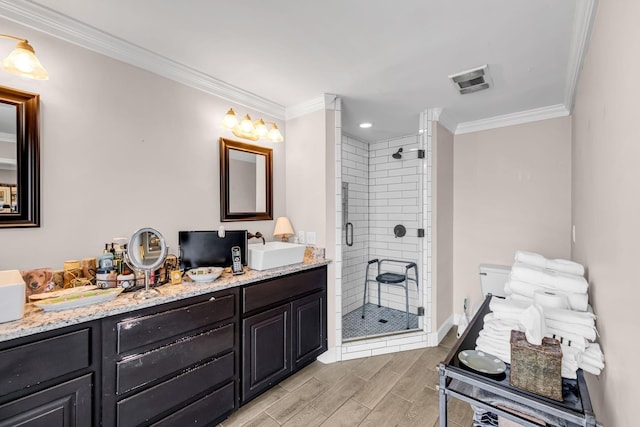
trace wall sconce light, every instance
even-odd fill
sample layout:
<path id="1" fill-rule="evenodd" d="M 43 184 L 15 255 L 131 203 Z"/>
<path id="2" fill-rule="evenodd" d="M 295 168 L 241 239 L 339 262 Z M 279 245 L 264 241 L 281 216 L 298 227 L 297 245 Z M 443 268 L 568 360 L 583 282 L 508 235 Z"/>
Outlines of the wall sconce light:
<path id="1" fill-rule="evenodd" d="M 283 138 L 277 126 L 274 122 L 266 122 L 261 118 L 257 120 L 253 121 L 248 114 L 239 122 L 233 109 L 231 107 L 223 119 L 223 129 L 231 130 L 234 135 L 238 137 L 255 141 L 259 139 L 266 139 L 272 142 L 282 142 Z M 268 129 L 267 124 L 271 124 L 271 129 Z"/>
<path id="2" fill-rule="evenodd" d="M 2 61 L 2 68 L 10 73 L 29 78 L 39 80 L 49 80 L 48 74 L 35 55 L 35 51 L 27 40 L 4 34 L 0 34 L 0 37 L 18 41 L 17 47 Z"/>
<path id="3" fill-rule="evenodd" d="M 273 233 L 275 237 L 281 237 L 281 241 L 286 242 L 288 241 L 288 237 L 295 234 L 293 230 L 292 226 L 288 217 L 277 217 L 275 228 Z"/>

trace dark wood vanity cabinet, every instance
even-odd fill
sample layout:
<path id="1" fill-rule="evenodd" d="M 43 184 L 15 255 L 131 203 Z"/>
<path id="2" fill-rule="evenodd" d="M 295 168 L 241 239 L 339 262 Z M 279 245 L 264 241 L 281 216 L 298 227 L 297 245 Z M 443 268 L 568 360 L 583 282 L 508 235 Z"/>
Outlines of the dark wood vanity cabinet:
<path id="1" fill-rule="evenodd" d="M 237 374 L 239 344 L 238 315 L 238 289 L 230 289 L 178 302 L 105 319 L 103 323 L 103 426 L 127 427 L 145 425 L 211 425 L 223 419 L 236 409 L 238 404 Z"/>
<path id="2" fill-rule="evenodd" d="M 106 427 L 216 425 L 240 406 L 312 361 L 327 348 L 326 302 L 327 268 L 322 266 L 262 281 L 180 300 L 51 331 L 0 342 L 0 427 L 16 426 L 47 427 L 102 426 Z"/>
<path id="3" fill-rule="evenodd" d="M 243 343 L 241 376 L 242 382 L 241 403 L 245 403 L 311 362 L 327 349 L 326 298 L 326 266 L 246 286 L 242 290 L 242 339 Z"/>
<path id="4" fill-rule="evenodd" d="M 78 326 L 30 336 L 0 343 L 0 426 L 44 426 L 51 427 L 90 426 L 99 424 L 99 394 L 95 391 L 100 389 L 99 367 L 100 323 L 86 323 Z"/>

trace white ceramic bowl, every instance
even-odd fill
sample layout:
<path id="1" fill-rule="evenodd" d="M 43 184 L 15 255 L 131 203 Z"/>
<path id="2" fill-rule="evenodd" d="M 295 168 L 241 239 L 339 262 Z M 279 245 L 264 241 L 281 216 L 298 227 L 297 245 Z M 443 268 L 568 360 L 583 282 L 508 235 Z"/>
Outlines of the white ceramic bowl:
<path id="1" fill-rule="evenodd" d="M 222 267 L 201 267 L 193 269 L 187 271 L 187 275 L 195 282 L 200 283 L 209 283 L 214 281 L 221 275 L 224 270 Z"/>

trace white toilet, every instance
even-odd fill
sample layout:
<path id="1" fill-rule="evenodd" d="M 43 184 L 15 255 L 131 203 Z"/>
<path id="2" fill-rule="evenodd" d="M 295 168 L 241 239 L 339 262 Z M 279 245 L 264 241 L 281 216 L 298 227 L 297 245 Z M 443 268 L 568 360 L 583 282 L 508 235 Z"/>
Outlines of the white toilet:
<path id="1" fill-rule="evenodd" d="M 507 282 L 511 267 L 507 266 L 487 264 L 480 264 L 479 269 L 481 286 L 483 297 L 490 293 L 493 295 L 502 297 L 506 296 L 504 289 L 505 283 Z"/>

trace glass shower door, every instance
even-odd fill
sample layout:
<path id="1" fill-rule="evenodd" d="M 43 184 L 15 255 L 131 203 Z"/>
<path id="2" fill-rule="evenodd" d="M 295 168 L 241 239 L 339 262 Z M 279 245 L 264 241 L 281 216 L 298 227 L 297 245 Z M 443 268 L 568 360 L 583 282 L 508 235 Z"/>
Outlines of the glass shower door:
<path id="1" fill-rule="evenodd" d="M 422 329 L 424 266 L 424 235 L 425 157 L 421 134 L 407 137 L 368 144 L 346 136 L 343 137 L 342 186 L 343 238 L 343 269 L 342 274 L 343 324 L 342 328 L 344 341 Z M 386 259 L 400 262 L 369 263 L 374 259 L 381 260 Z M 399 280 L 408 273 L 410 281 Z M 377 281 L 378 273 L 386 273 Z M 407 328 L 407 312 L 409 316 L 409 328 Z M 407 270 L 406 265 L 416 265 Z"/>

